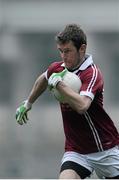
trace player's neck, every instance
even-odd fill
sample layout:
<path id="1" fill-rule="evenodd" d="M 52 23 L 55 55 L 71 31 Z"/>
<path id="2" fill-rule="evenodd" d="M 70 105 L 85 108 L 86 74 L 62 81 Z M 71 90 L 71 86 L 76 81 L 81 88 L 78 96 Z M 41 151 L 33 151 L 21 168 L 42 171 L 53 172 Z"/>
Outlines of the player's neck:
<path id="1" fill-rule="evenodd" d="M 86 59 L 85 57 L 81 60 L 80 61 L 74 68 L 70 69 L 67 69 L 71 72 L 72 72 L 78 69 L 79 69 L 79 68 L 83 63 Z"/>

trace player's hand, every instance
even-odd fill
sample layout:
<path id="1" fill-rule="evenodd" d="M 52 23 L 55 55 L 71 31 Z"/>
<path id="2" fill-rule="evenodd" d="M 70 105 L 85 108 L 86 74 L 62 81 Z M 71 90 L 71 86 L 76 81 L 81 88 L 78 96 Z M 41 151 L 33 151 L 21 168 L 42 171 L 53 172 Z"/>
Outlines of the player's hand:
<path id="1" fill-rule="evenodd" d="M 57 73 L 53 73 L 50 77 L 49 76 L 48 83 L 50 91 L 52 88 L 56 88 L 57 84 L 61 81 L 62 81 L 63 76 L 65 75 L 68 70 L 66 68 L 62 71 Z"/>
<path id="2" fill-rule="evenodd" d="M 26 102 L 25 100 L 21 106 L 17 108 L 16 113 L 16 120 L 20 125 L 24 125 L 22 124 L 27 123 L 28 119 L 27 112 L 32 108 L 32 104 L 30 103 L 26 100 Z"/>

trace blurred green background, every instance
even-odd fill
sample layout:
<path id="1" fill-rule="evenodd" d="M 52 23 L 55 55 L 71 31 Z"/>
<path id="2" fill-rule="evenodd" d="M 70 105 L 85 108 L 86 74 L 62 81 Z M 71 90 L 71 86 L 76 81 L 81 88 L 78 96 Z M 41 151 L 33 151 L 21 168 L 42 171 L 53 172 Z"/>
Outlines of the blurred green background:
<path id="1" fill-rule="evenodd" d="M 88 44 L 87 53 L 92 53 L 95 63 L 99 65 L 103 73 L 105 81 L 104 104 L 108 112 L 118 128 L 119 110 L 119 80 L 118 82 L 119 74 L 119 0 L 106 0 L 102 1 L 94 0 L 22 0 L 0 0 L 0 178 L 29 178 L 50 179 L 57 178 L 59 173 L 60 163 L 64 150 L 64 136 L 60 110 L 58 103 L 47 90 L 35 103 L 32 110 L 29 114 L 30 121 L 27 125 L 21 126 L 18 125 L 15 120 L 15 113 L 16 109 L 22 101 L 26 99 L 38 75 L 45 71 L 51 62 L 60 60 L 60 58 L 56 48 L 54 37 L 67 23 L 79 23 L 87 34 Z"/>

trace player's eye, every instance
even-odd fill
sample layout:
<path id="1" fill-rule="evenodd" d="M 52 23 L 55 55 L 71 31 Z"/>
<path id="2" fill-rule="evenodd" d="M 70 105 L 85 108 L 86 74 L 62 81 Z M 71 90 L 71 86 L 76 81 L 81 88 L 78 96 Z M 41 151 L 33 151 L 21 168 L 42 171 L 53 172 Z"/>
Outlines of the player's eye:
<path id="1" fill-rule="evenodd" d="M 66 54 L 70 52 L 70 50 L 68 49 L 66 50 L 64 50 L 65 55 Z"/>
<path id="2" fill-rule="evenodd" d="M 67 54 L 71 52 L 71 49 L 67 49 L 63 50 L 59 48 L 59 52 L 62 54 Z"/>

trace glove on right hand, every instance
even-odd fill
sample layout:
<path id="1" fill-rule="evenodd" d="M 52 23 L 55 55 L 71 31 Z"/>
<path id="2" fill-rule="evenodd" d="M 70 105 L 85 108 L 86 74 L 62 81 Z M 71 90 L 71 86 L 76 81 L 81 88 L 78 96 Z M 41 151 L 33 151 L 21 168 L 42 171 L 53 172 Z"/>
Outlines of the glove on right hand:
<path id="1" fill-rule="evenodd" d="M 32 104 L 30 103 L 26 100 L 26 102 L 25 100 L 21 106 L 17 108 L 16 113 L 16 120 L 20 125 L 24 125 L 22 124 L 27 123 L 28 120 L 27 113 L 32 107 Z"/>
<path id="2" fill-rule="evenodd" d="M 62 81 L 63 76 L 65 75 L 68 70 L 65 68 L 64 70 L 58 73 L 54 73 L 49 77 L 48 82 L 48 84 L 51 91 L 52 88 L 56 88 L 56 87 L 58 83 L 58 82 Z"/>

